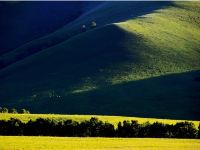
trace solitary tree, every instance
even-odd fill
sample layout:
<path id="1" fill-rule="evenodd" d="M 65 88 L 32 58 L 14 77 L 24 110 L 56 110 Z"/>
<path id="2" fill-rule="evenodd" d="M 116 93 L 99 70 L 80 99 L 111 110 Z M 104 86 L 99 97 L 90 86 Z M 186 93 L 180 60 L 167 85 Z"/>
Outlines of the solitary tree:
<path id="1" fill-rule="evenodd" d="M 97 25 L 95 21 L 92 21 L 91 24 L 91 28 L 95 28 Z"/>
<path id="2" fill-rule="evenodd" d="M 82 25 L 82 29 L 81 27 L 82 32 L 85 32 L 87 30 L 86 25 Z"/>
<path id="3" fill-rule="evenodd" d="M 29 114 L 30 113 L 29 110 L 22 108 L 24 109 L 21 109 L 20 113 L 25 114 Z"/>
<path id="4" fill-rule="evenodd" d="M 0 112 L 3 113 L 8 113 L 8 109 L 5 107 L 4 107 L 0 109 Z"/>

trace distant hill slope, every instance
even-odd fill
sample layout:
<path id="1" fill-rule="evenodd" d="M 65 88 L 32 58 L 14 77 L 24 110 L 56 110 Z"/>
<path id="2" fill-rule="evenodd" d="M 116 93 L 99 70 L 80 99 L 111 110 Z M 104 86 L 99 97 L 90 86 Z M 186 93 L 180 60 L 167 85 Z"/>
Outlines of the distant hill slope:
<path id="1" fill-rule="evenodd" d="M 85 3 L 81 2 L 50 2 L 52 3 L 42 1 L 38 2 L 9 2 L 3 1 L 5 2 L 0 2 L 0 27 L 1 31 L 0 38 L 0 55 L 7 52 L 11 51 L 16 48 L 26 43 L 36 39 L 47 34 L 51 33 L 70 22 L 74 20 L 84 13 L 91 9 L 91 5 L 90 2 Z M 95 2 L 92 6 L 98 5 Z"/>
<path id="2" fill-rule="evenodd" d="M 200 8 L 200 4 L 195 2 L 180 2 L 166 3 L 154 2 L 150 3 L 142 2 L 118 2 L 103 4 L 89 13 L 82 16 L 74 22 L 63 28 L 49 37 L 45 37 L 45 40 L 69 31 L 73 32 L 86 20 L 96 20 L 99 25 L 96 29 L 90 29 L 89 31 L 76 35 L 61 43 L 28 57 L 9 66 L 0 72 L 0 89 L 1 105 L 13 107 L 29 107 L 33 112 L 58 113 L 99 114 L 126 115 L 148 117 L 183 119 L 199 119 L 200 112 L 199 108 L 200 104 L 199 83 L 200 71 L 200 24 L 199 20 Z M 135 14 L 133 8 L 140 5 L 144 10 Z M 133 16 L 130 14 L 133 10 Z"/>
<path id="3" fill-rule="evenodd" d="M 9 53 L 7 53 L 4 55 L 0 56 L 0 69 L 25 58 L 29 56 L 42 50 L 62 42 L 67 40 L 76 35 L 81 33 L 81 28 L 84 23 L 89 30 L 90 26 L 90 25 L 92 21 L 96 21 L 98 25 L 98 27 L 101 27 L 105 25 L 110 23 L 123 21 L 131 17 L 132 18 L 142 15 L 146 13 L 149 13 L 156 9 L 161 8 L 170 4 L 170 2 L 117 2 L 119 3 L 111 2 L 85 2 L 81 5 L 83 10 L 82 15 L 73 21 L 67 24 L 61 28 L 52 33 L 45 36 L 29 42 L 15 49 Z"/>
<path id="4" fill-rule="evenodd" d="M 0 18 L 1 22 L 0 25 L 1 31 L 0 40 L 1 44 L 0 49 L 0 54 L 5 53 L 20 46 L 25 43 L 50 33 L 52 32 L 78 17 L 81 15 L 81 2 L 77 3 L 55 2 L 51 3 L 45 2 L 30 2 L 10 3 L 0 2 L 1 6 L 0 7 Z"/>

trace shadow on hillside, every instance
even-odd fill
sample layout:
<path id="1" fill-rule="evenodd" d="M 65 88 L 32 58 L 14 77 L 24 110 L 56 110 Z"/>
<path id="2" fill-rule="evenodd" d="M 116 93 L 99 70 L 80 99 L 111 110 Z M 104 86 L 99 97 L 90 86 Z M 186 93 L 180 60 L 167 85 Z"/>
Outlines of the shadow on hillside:
<path id="1" fill-rule="evenodd" d="M 71 73 L 73 75 L 73 80 L 81 79 L 90 76 L 95 76 L 99 73 L 99 69 L 105 69 L 109 66 L 115 64 L 119 64 L 123 62 L 130 61 L 142 61 L 142 59 L 139 55 L 139 52 L 134 49 L 130 52 L 128 48 L 129 47 L 128 43 L 130 43 L 140 50 L 140 47 L 144 47 L 143 39 L 137 35 L 131 34 L 127 32 L 115 25 L 107 25 L 107 26 L 92 31 L 75 37 L 65 42 L 54 47 L 49 48 L 42 52 L 27 59 L 18 62 L 0 71 L 0 81 L 4 82 L 3 80 L 10 76 L 14 76 L 20 74 L 20 77 L 24 82 L 32 80 L 39 81 L 43 81 L 54 72 L 60 73 L 52 77 L 58 76 L 64 80 L 66 77 L 66 74 L 69 74 L 68 79 Z M 58 84 L 62 84 L 63 80 Z M 8 82 L 5 83 L 8 84 Z"/>
<path id="2" fill-rule="evenodd" d="M 102 83 L 98 89 L 92 91 L 75 94 L 64 95 L 62 92 L 69 90 L 69 88 L 80 83 L 82 79 L 89 77 L 93 80 L 99 73 L 99 69 L 106 68 L 110 65 L 115 66 L 130 59 L 132 61 L 142 61 L 135 51 L 129 52 L 126 47 L 122 43 L 131 38 L 135 43 L 139 39 L 132 35 L 128 34 L 114 25 L 111 25 L 76 37 L 67 42 L 43 52 L 21 62 L 16 63 L 13 67 L 9 67 L 3 72 L 1 72 L 0 88 L 1 104 L 2 106 L 30 108 L 31 112 L 48 113 L 104 114 L 109 115 L 124 115 L 146 117 L 168 118 L 177 119 L 198 119 L 200 112 L 198 109 L 200 105 L 199 98 L 199 71 L 169 75 L 158 77 L 111 86 L 110 84 Z M 107 42 L 103 45 L 102 39 Z M 96 37 L 90 36 L 95 33 Z M 62 98 L 58 98 L 61 94 Z M 105 34 L 109 36 L 104 36 Z"/>
<path id="3" fill-rule="evenodd" d="M 200 110 L 199 111 L 200 103 L 200 71 L 194 71 L 192 72 L 174 74 L 157 77 L 136 81 L 134 81 L 122 84 L 104 87 L 100 88 L 100 89 L 80 94 L 76 94 L 65 97 L 67 101 L 55 102 L 51 104 L 47 102 L 46 105 L 48 106 L 46 110 L 43 105 L 43 107 L 34 108 L 38 112 L 53 113 L 51 112 L 58 113 L 82 114 L 119 115 L 129 116 L 146 117 L 162 118 L 179 119 L 186 119 L 199 120 Z"/>
<path id="4" fill-rule="evenodd" d="M 84 15 L 84 14 L 74 21 L 71 23 L 79 21 L 83 23 L 85 22 L 86 25 L 90 23 L 90 22 L 94 20 L 96 21 L 98 26 L 101 26 L 107 24 L 125 21 L 128 19 L 133 19 L 144 15 L 149 14 L 157 10 L 169 7 L 170 6 L 175 6 L 173 2 L 168 1 L 159 1 L 161 2 L 155 1 L 148 1 L 150 2 L 144 1 L 120 1 L 116 2 L 106 2 L 103 4 L 103 7 L 100 7 L 91 13 Z M 87 16 L 87 20 L 83 20 L 86 18 Z"/>
<path id="5" fill-rule="evenodd" d="M 81 10 L 82 2 L 46 2 L 42 1 L 32 2 L 12 2 L 0 1 L 0 21 L 1 19 L 0 26 L 1 31 L 0 40 L 0 50 L 1 48 L 0 55 L 1 55 L 10 51 L 26 43 L 51 33 L 79 17 L 82 13 Z"/>
<path id="6" fill-rule="evenodd" d="M 140 63 L 138 61 L 143 61 L 139 54 L 136 50 L 130 51 L 126 47 L 127 41 L 131 40 L 131 44 L 138 48 L 145 45 L 137 35 L 129 34 L 114 25 L 109 25 L 102 28 L 98 28 L 91 32 L 87 32 L 74 37 L 60 44 L 45 50 L 38 54 L 18 62 L 4 69 L 0 75 L 0 87 L 1 105 L 5 104 L 7 106 L 20 108 L 25 107 L 30 108 L 31 112 L 52 113 L 65 113 L 88 114 L 124 115 L 146 117 L 166 118 L 177 119 L 194 119 L 198 120 L 200 113 L 199 109 L 200 103 L 200 96 L 199 71 L 168 75 L 157 77 L 115 85 L 111 85 L 103 81 L 106 77 L 111 77 L 115 73 L 107 71 L 107 75 L 98 71 L 109 68 L 109 66 L 117 66 L 124 62 Z M 98 81 L 100 88 L 85 92 L 65 95 L 63 93 L 78 84 L 83 82 L 83 79 L 89 78 L 93 81 L 102 75 L 105 78 Z M 133 15 L 126 13 L 133 17 L 141 16 L 144 13 L 149 13 L 157 9 L 172 5 L 170 2 L 159 2 L 157 7 L 148 7 L 149 11 L 143 4 L 148 5 L 150 2 L 137 2 L 146 10 L 140 12 L 139 4 L 136 8 L 139 12 Z M 123 16 L 120 10 L 112 19 L 126 20 L 128 16 Z M 117 17 L 117 14 L 122 17 Z M 122 7 L 120 4 L 118 7 Z M 59 97 L 61 94 L 62 98 Z M 109 20 L 110 18 L 105 18 Z"/>
<path id="7" fill-rule="evenodd" d="M 86 15 L 84 15 L 68 24 L 62 30 L 62 32 L 58 32 L 50 34 L 50 36 L 46 36 L 35 40 L 18 48 L 13 51 L 2 56 L 0 60 L 0 69 L 5 67 L 14 63 L 30 56 L 40 51 L 56 45 L 65 41 L 75 36 L 80 33 L 81 26 L 85 23 L 88 27 L 91 22 L 95 20 L 97 23 L 98 27 L 104 26 L 105 24 L 109 24 L 111 23 L 124 21 L 131 18 L 135 18 L 143 15 L 148 14 L 156 10 L 161 9 L 165 7 L 173 5 L 173 3 L 171 2 L 104 2 L 106 3 L 101 5 L 104 5 L 98 9 L 96 9 L 90 13 Z"/>
<path id="8" fill-rule="evenodd" d="M 50 48 L 28 59 L 25 59 L 14 64 L 0 71 L 0 90 L 1 104 L 18 103 L 19 101 L 23 102 L 25 100 L 32 100 L 32 96 L 37 95 L 41 101 L 44 99 L 48 99 L 49 95 L 53 90 L 61 94 L 58 95 L 65 95 L 66 91 L 70 91 L 73 87 L 77 88 L 80 84 L 84 84 L 89 80 L 101 86 L 109 85 L 105 79 L 113 75 L 112 70 L 119 71 L 123 71 L 120 66 L 123 63 L 139 63 L 142 59 L 137 51 L 129 51 L 127 48 L 127 41 L 132 41 L 130 42 L 138 48 L 145 45 L 140 40 L 140 38 L 135 35 L 128 33 L 114 25 L 109 25 L 102 28 L 83 34 L 55 47 Z M 108 68 L 112 66 L 117 68 Z"/>

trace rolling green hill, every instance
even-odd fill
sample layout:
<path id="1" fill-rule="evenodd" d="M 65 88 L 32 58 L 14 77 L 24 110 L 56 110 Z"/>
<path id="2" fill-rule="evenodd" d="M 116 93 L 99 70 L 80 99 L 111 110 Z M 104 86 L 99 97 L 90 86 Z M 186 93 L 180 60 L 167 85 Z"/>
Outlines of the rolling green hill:
<path id="1" fill-rule="evenodd" d="M 7 67 L 0 71 L 0 105 L 11 107 L 26 107 L 30 108 L 32 112 L 55 113 L 125 115 L 147 117 L 199 120 L 200 110 L 200 96 L 199 92 L 200 86 L 200 23 L 199 19 L 200 11 L 200 3 L 196 2 L 171 2 L 166 3 L 128 2 L 108 2 L 89 12 L 79 18 L 56 32 L 25 46 L 37 46 L 46 42 L 55 37 L 59 37 L 63 38 L 66 33 L 73 35 L 65 40 L 61 43 L 45 49 Z M 81 25 L 86 24 L 93 20 L 97 21 L 97 28 L 89 30 L 83 33 L 78 32 Z M 27 50 L 22 48 L 15 51 L 15 52 Z"/>
<path id="2" fill-rule="evenodd" d="M 85 2 L 82 9 L 83 9 L 83 11 L 82 15 L 78 18 L 62 27 L 62 28 L 58 29 L 54 32 L 45 36 L 29 42 L 0 57 L 0 68 L 4 68 L 6 66 L 16 62 L 29 56 L 37 52 L 67 40 L 68 39 L 78 34 L 80 34 L 82 25 L 85 24 L 88 30 L 90 27 L 90 25 L 92 21 L 96 21 L 99 27 L 115 22 L 118 22 L 126 20 L 131 17 L 132 18 L 148 13 L 152 12 L 154 10 L 164 7 L 169 6 L 170 2 L 120 2 L 117 3 L 113 2 Z M 77 8 L 78 10 L 78 6 L 77 4 Z M 5 41 L 8 42 L 9 44 L 9 41 Z"/>

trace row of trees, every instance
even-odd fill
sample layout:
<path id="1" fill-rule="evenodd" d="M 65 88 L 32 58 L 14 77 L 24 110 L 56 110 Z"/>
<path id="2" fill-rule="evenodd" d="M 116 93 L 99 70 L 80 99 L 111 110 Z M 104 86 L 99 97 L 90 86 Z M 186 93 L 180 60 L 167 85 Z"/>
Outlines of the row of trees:
<path id="1" fill-rule="evenodd" d="M 200 138 L 200 125 L 198 131 L 195 127 L 193 123 L 189 122 L 181 122 L 174 125 L 164 124 L 157 122 L 151 124 L 147 122 L 143 124 L 140 124 L 136 121 L 127 121 L 119 122 L 117 128 L 114 127 L 114 125 L 107 122 L 102 122 L 96 118 L 92 118 L 87 121 L 79 122 L 71 120 L 61 121 L 52 120 L 39 118 L 34 121 L 30 120 L 30 121 L 26 123 L 22 123 L 21 121 L 17 119 L 12 118 L 8 121 L 2 120 L 0 122 L 0 135 L 10 135 L 41 136 L 57 136 L 80 137 L 141 137 L 164 138 Z"/>
<path id="2" fill-rule="evenodd" d="M 13 113 L 17 114 L 18 113 L 24 114 L 28 114 L 31 112 L 29 110 L 25 109 L 24 108 L 19 110 L 19 112 L 17 109 L 13 108 L 9 109 L 5 107 L 1 108 L 3 107 L 0 107 L 0 113 Z"/>

